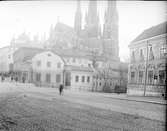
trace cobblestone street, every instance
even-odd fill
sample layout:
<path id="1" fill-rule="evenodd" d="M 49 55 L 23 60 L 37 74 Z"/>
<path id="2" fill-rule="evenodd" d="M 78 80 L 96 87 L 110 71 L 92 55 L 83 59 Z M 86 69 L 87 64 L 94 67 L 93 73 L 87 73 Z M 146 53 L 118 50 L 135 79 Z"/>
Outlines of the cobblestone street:
<path id="1" fill-rule="evenodd" d="M 153 119 L 147 118 L 150 116 L 143 117 L 140 113 L 145 109 L 146 114 L 148 110 L 158 116 L 164 115 L 163 108 L 165 108 L 165 105 L 160 104 L 145 103 L 113 99 L 104 94 L 96 93 L 77 92 L 65 91 L 62 97 L 58 95 L 57 89 L 49 88 L 42 88 L 38 89 L 35 87 L 13 86 L 10 84 L 3 84 L 0 89 L 0 130 L 29 131 L 50 131 L 65 130 L 63 131 L 72 130 L 103 130 L 107 131 L 115 130 L 134 131 L 143 130 L 152 131 L 156 130 L 161 131 L 165 130 L 165 124 L 164 120 L 158 120 L 151 118 Z M 132 112 L 134 113 L 128 113 L 122 112 L 121 107 L 126 111 Z M 133 110 L 138 110 L 138 114 L 134 115 L 135 111 Z M 142 105 L 142 109 L 138 107 Z"/>

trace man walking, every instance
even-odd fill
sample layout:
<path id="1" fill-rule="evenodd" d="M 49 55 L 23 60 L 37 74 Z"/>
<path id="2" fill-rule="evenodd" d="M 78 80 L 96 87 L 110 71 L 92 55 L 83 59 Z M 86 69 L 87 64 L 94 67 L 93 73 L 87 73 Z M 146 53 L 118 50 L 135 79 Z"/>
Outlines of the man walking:
<path id="1" fill-rule="evenodd" d="M 60 84 L 59 89 L 60 96 L 62 94 L 64 86 L 63 88 L 63 84 Z"/>

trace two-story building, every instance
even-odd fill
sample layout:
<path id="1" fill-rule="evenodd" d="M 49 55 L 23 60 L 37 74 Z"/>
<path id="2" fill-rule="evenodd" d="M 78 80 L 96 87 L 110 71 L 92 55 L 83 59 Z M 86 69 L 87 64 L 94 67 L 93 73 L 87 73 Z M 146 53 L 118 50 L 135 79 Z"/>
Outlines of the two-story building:
<path id="1" fill-rule="evenodd" d="M 128 89 L 127 93 L 131 95 L 164 95 L 165 91 L 166 70 L 166 58 L 167 38 L 167 22 L 165 22 L 158 25 L 152 27 L 143 31 L 137 38 L 133 40 L 129 46 L 130 50 L 130 61 L 128 75 Z"/>
<path id="2" fill-rule="evenodd" d="M 33 55 L 32 62 L 32 75 L 33 73 L 32 79 L 33 77 L 32 82 L 34 83 L 38 86 L 54 87 L 56 86 L 58 87 L 59 85 L 64 83 L 64 64 L 65 64 L 63 59 L 58 55 L 50 51 L 44 51 L 40 53 L 39 53 L 34 56 Z"/>

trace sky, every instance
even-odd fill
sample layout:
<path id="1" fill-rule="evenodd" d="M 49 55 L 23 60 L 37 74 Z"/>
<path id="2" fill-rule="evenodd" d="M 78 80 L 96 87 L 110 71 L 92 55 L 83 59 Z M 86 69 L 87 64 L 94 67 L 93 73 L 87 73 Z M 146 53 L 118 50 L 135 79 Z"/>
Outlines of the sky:
<path id="1" fill-rule="evenodd" d="M 11 40 L 13 37 L 17 38 L 17 36 L 24 32 L 30 35 L 31 39 L 35 35 L 39 35 L 39 38 L 48 37 L 51 25 L 56 25 L 57 21 L 59 21 L 72 27 L 74 26 L 74 19 L 76 8 L 77 1 L 62 1 L 59 0 L 55 1 L 1 1 L 0 4 L 0 48 L 9 45 Z M 150 27 L 166 21 L 167 17 L 167 12 L 166 8 L 167 6 L 167 2 L 163 1 L 117 1 L 117 7 L 119 18 L 119 44 L 120 50 L 119 54 L 122 61 L 126 61 L 129 56 L 129 51 L 128 46 L 132 40 L 140 34 L 144 30 Z M 98 11 L 100 15 L 100 22 L 101 26 L 103 25 L 104 13 L 107 6 L 106 1 L 98 1 Z M 82 19 L 84 27 L 85 21 L 84 15 L 87 10 L 88 5 L 88 1 L 81 1 L 81 8 L 83 15 Z"/>

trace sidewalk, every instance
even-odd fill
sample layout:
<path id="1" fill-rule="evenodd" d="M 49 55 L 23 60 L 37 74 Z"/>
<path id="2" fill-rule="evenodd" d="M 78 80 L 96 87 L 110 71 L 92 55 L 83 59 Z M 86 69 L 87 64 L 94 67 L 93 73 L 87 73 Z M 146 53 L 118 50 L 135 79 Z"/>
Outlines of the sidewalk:
<path id="1" fill-rule="evenodd" d="M 145 96 L 130 96 L 126 94 L 111 94 L 106 96 L 114 99 L 126 100 L 130 101 L 143 102 L 156 104 L 160 104 L 165 105 L 166 104 L 166 100 L 162 97 L 158 97 L 148 96 L 143 97 Z"/>
<path id="2" fill-rule="evenodd" d="M 160 104 L 164 105 L 167 104 L 165 99 L 163 97 L 149 96 L 144 96 L 146 97 L 142 96 L 133 96 L 125 94 L 108 93 L 98 92 L 93 92 L 77 91 L 76 92 L 69 90 L 66 91 L 72 93 L 77 93 L 81 95 L 86 95 L 90 94 L 88 95 L 98 96 L 96 95 L 102 96 L 108 98 L 123 100 L 133 101 L 140 102 L 151 103 L 156 104 Z"/>

